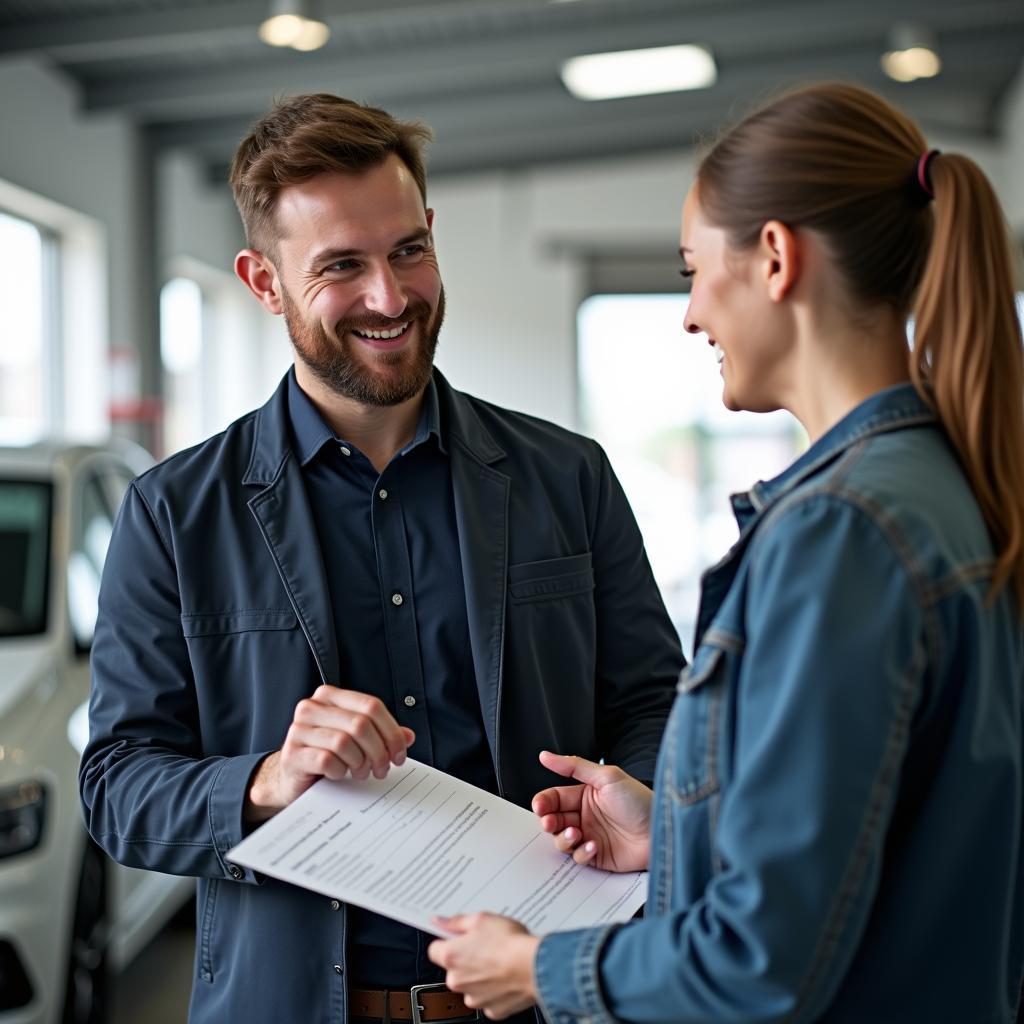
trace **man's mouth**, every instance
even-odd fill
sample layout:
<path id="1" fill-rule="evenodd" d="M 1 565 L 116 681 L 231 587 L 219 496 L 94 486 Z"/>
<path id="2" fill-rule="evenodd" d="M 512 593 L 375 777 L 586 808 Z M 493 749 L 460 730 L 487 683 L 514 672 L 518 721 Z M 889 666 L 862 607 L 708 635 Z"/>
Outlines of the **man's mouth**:
<path id="1" fill-rule="evenodd" d="M 716 361 L 720 366 L 725 357 L 725 352 L 717 342 L 711 342 L 711 343 Z"/>
<path id="2" fill-rule="evenodd" d="M 411 325 L 412 321 L 408 321 L 390 329 L 382 330 L 373 330 L 369 329 L 353 328 L 353 332 L 361 337 L 371 340 L 392 340 L 401 337 Z"/>

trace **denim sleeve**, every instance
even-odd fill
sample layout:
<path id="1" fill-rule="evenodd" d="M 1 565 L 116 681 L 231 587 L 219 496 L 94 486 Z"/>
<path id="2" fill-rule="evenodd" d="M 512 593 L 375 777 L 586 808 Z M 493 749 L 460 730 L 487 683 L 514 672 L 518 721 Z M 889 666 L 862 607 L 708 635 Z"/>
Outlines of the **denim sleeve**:
<path id="1" fill-rule="evenodd" d="M 750 551 L 746 646 L 735 681 L 735 746 L 732 779 L 722 797 L 714 841 L 721 868 L 692 906 L 673 907 L 668 915 L 627 923 L 599 940 L 589 931 L 550 936 L 541 943 L 535 968 L 542 1006 L 552 1024 L 574 1020 L 737 1024 L 814 1022 L 827 1010 L 861 940 L 878 886 L 882 856 L 914 712 L 920 699 L 926 620 L 917 583 L 883 517 L 831 494 L 803 498 L 768 523 Z M 677 846 L 670 870 L 678 876 L 684 861 Z M 664 802 L 674 816 L 701 811 Z M 664 823 L 667 848 L 675 827 L 670 819 Z M 652 857 L 673 855 L 671 848 L 652 851 Z"/>
<path id="2" fill-rule="evenodd" d="M 225 853 L 243 838 L 242 811 L 249 778 L 264 752 L 235 757 L 204 756 L 190 662 L 180 623 L 180 608 L 173 559 L 144 498 L 134 483 L 126 494 L 109 547 L 100 591 L 99 612 L 91 658 L 90 737 L 80 765 L 79 782 L 87 827 L 98 844 L 119 863 L 170 873 L 259 882 L 252 872 L 229 863 Z"/>
<path id="3" fill-rule="evenodd" d="M 597 645 L 596 714 L 602 758 L 648 784 L 653 780 L 657 752 L 675 694 L 675 684 L 685 663 L 679 641 L 650 568 L 639 529 L 625 495 L 603 451 L 599 450 L 599 486 L 591 545 L 594 570 Z"/>

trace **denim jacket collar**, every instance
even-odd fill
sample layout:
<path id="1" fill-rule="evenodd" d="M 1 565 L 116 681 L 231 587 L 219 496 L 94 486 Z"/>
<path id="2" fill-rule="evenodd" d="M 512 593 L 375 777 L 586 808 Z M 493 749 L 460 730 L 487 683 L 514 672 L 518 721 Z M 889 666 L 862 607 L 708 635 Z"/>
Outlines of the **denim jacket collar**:
<path id="1" fill-rule="evenodd" d="M 919 394 L 912 383 L 907 382 L 890 387 L 871 395 L 835 424 L 789 467 L 773 479 L 755 483 L 749 492 L 732 496 L 733 507 L 742 525 L 751 513 L 759 513 L 794 489 L 797 485 L 865 437 L 936 422 L 936 416 Z"/>

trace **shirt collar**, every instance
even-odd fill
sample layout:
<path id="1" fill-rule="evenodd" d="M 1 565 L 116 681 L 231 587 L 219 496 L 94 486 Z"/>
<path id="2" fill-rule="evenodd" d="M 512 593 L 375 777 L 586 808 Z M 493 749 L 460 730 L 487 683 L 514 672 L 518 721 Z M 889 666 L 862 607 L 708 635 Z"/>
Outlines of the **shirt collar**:
<path id="1" fill-rule="evenodd" d="M 306 466 L 328 441 L 335 444 L 344 443 L 345 439 L 337 437 L 325 422 L 309 397 L 298 384 L 293 366 L 287 374 L 288 415 L 296 453 L 302 466 Z M 447 452 L 442 432 L 437 390 L 432 374 L 424 392 L 424 399 L 416 432 L 412 441 L 402 449 L 400 454 L 405 454 L 433 435 L 437 438 L 439 448 L 443 453 Z"/>
<path id="2" fill-rule="evenodd" d="M 802 481 L 859 441 L 873 435 L 935 422 L 936 416 L 910 382 L 893 386 L 876 393 L 858 405 L 825 433 L 799 458 L 783 472 L 771 480 L 757 482 L 748 493 L 734 496 L 734 507 L 738 504 L 759 512 L 793 489 Z"/>

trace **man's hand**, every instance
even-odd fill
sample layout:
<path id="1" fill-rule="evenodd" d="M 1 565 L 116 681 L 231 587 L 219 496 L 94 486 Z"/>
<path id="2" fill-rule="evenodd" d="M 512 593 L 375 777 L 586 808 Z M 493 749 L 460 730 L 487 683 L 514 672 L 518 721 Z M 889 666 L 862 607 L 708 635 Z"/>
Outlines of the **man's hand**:
<path id="1" fill-rule="evenodd" d="M 321 684 L 312 696 L 298 703 L 282 749 L 265 757 L 253 774 L 246 800 L 245 820 L 253 824 L 268 819 L 293 801 L 321 777 L 340 779 L 350 772 L 354 779 L 385 778 L 391 764 L 400 765 L 404 762 L 407 748 L 415 741 L 414 731 L 399 725 L 379 699 L 368 694 Z"/>
<path id="2" fill-rule="evenodd" d="M 532 807 L 544 831 L 555 834 L 555 846 L 562 852 L 571 853 L 576 862 L 618 872 L 643 870 L 648 867 L 650 818 L 653 795 L 652 791 L 617 767 L 605 766 L 574 756 L 564 756 L 542 751 L 539 756 L 541 763 L 550 770 L 576 780 L 583 785 L 547 788 L 533 798 Z"/>
<path id="3" fill-rule="evenodd" d="M 442 928 L 456 937 L 445 940 L 435 940 L 428 946 L 428 955 L 432 962 L 446 970 L 446 985 L 451 991 L 461 993 L 467 1007 L 481 1010 L 488 1019 L 501 1020 L 534 1004 L 537 999 L 533 969 L 539 938 L 530 935 L 526 928 L 512 919 L 485 913 L 434 919 Z"/>

